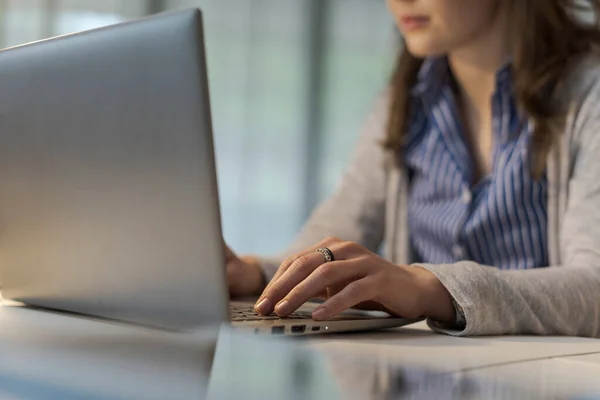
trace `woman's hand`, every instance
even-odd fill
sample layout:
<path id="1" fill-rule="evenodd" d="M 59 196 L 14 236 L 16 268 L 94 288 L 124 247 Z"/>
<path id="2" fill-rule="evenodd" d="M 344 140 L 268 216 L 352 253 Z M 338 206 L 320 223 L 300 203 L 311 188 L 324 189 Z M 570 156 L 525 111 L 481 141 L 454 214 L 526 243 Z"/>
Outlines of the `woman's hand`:
<path id="1" fill-rule="evenodd" d="M 342 241 L 335 238 L 329 238 L 304 252 L 287 259 L 280 267 L 275 276 L 267 286 L 254 307 L 258 313 L 265 315 L 275 312 L 280 316 L 287 316 L 311 298 L 325 298 L 325 302 L 314 310 L 313 319 L 324 320 L 332 318 L 349 308 L 362 308 L 385 311 L 393 315 L 408 318 L 429 317 L 442 322 L 452 322 L 454 318 L 454 308 L 449 293 L 432 273 L 418 266 L 401 266 L 395 265 L 355 243 Z M 319 248 L 329 248 L 334 256 L 334 261 L 326 263 L 323 253 L 315 251 Z"/>
<path id="2" fill-rule="evenodd" d="M 263 272 L 257 260 L 250 256 L 242 257 L 236 256 L 226 244 L 225 247 L 227 274 L 230 295 L 233 297 L 254 296 L 260 293 L 265 285 Z"/>

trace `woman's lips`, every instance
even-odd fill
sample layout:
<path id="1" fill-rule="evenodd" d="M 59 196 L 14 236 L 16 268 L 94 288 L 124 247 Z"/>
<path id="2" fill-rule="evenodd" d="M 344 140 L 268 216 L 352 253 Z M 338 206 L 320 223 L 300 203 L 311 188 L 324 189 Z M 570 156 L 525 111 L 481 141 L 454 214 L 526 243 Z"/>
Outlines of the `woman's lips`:
<path id="1" fill-rule="evenodd" d="M 429 22 L 429 18 L 422 16 L 407 16 L 401 18 L 401 24 L 404 31 L 411 31 L 424 28 Z"/>

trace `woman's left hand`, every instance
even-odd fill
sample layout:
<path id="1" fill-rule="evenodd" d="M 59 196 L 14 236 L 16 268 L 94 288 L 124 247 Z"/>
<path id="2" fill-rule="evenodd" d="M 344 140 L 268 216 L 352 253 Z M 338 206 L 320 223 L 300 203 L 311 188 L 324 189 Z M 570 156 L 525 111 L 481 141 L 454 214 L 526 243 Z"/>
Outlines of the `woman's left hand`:
<path id="1" fill-rule="evenodd" d="M 426 269 L 416 266 L 401 266 L 395 265 L 353 242 L 347 242 L 334 238 L 328 238 L 314 247 L 292 257 L 282 263 L 275 276 L 267 286 L 254 307 L 259 314 L 268 315 L 274 311 L 280 316 L 286 316 L 298 309 L 301 305 L 313 298 L 322 298 L 327 300 L 313 311 L 313 319 L 324 320 L 332 318 L 349 308 L 360 308 L 385 311 L 392 315 L 408 318 L 429 317 L 441 322 L 451 322 L 455 319 L 454 308 L 449 293 L 434 275 Z M 320 248 L 327 248 L 334 254 L 334 262 L 325 262 L 324 254 L 316 250 Z"/>

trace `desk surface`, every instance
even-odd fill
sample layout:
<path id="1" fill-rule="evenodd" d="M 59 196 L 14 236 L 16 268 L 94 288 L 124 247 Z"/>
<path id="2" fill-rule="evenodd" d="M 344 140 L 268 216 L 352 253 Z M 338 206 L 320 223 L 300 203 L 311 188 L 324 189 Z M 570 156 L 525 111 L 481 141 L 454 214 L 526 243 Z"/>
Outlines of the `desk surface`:
<path id="1" fill-rule="evenodd" d="M 47 398 L 74 399 L 199 399 L 208 394 L 214 398 L 289 398 L 291 387 L 298 398 L 372 398 L 375 393 L 388 393 L 388 398 L 463 398 L 466 390 L 475 390 L 473 397 L 515 398 L 517 391 L 525 391 L 528 398 L 585 398 L 580 396 L 600 397 L 600 340 L 578 338 L 526 337 L 455 338 L 434 334 L 423 323 L 388 331 L 288 339 L 249 336 L 225 327 L 186 334 L 175 334 L 16 307 L 0 307 L 0 398 L 29 399 Z M 217 343 L 212 375 L 209 373 Z"/>
<path id="2" fill-rule="evenodd" d="M 433 333 L 423 322 L 411 326 L 383 331 L 375 332 L 317 337 L 309 342 L 312 347 L 324 351 L 346 353 L 350 352 L 360 356 L 379 356 L 398 363 L 408 363 L 429 368 L 434 368 L 447 372 L 464 372 L 485 367 L 550 358 L 600 353 L 600 340 L 584 338 L 564 337 L 516 336 L 457 338 Z"/>
<path id="3" fill-rule="evenodd" d="M 178 335 L 104 322 L 32 310 L 20 307 L 0 307 L 0 398 L 23 399 L 188 399 L 204 397 L 214 345 L 214 334 L 204 338 L 201 333 L 193 335 Z"/>
<path id="4" fill-rule="evenodd" d="M 548 399 L 555 398 L 600 399 L 600 340 L 594 339 L 567 337 L 514 336 L 459 338 L 438 335 L 429 330 L 424 322 L 409 327 L 378 332 L 324 337 L 310 341 L 309 345 L 322 353 L 375 358 L 386 364 L 419 367 L 444 373 L 448 377 L 464 382 L 474 379 L 485 385 L 481 389 L 484 398 L 535 398 Z M 517 388 L 528 394 L 512 396 L 509 388 Z M 507 385 L 500 390 L 498 385 Z"/>

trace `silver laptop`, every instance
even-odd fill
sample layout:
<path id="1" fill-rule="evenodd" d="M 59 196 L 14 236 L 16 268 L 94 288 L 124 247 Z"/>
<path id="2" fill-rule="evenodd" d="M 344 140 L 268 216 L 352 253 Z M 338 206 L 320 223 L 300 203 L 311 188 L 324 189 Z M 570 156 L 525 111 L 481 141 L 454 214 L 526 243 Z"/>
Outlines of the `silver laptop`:
<path id="1" fill-rule="evenodd" d="M 286 334 L 307 334 L 399 326 L 415 321 L 353 312 L 328 322 L 313 321 L 305 309 L 286 319 L 257 316 L 248 302 L 229 303 L 224 263 L 201 14 L 199 10 L 186 10 L 16 47 L 0 52 L 0 287 L 3 297 L 30 305 L 164 328 L 183 330 L 226 322 L 261 333 Z"/>

